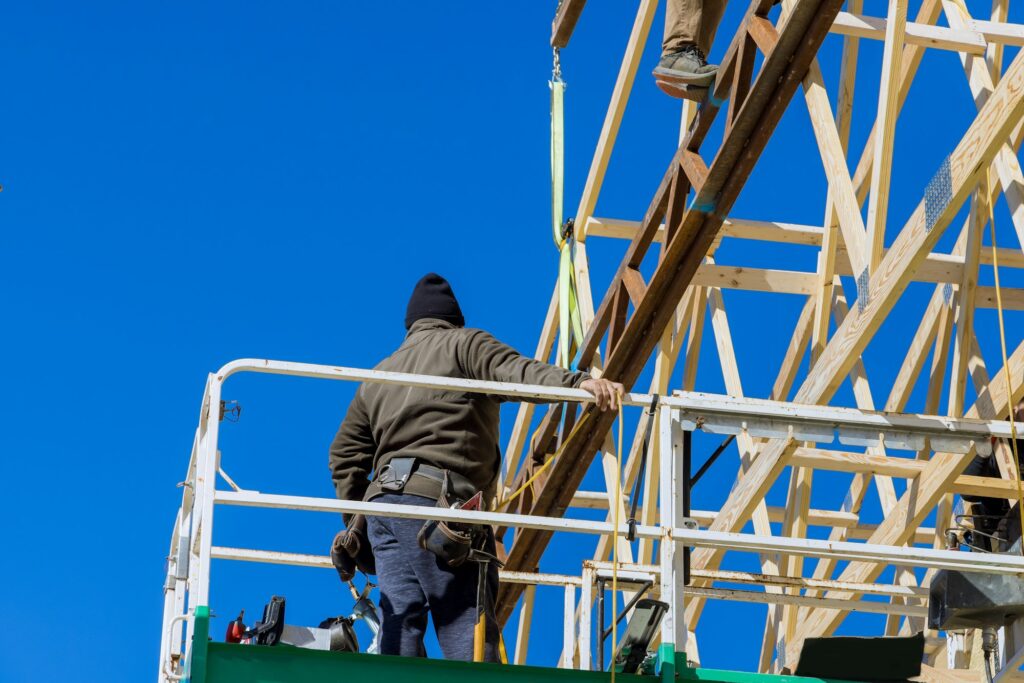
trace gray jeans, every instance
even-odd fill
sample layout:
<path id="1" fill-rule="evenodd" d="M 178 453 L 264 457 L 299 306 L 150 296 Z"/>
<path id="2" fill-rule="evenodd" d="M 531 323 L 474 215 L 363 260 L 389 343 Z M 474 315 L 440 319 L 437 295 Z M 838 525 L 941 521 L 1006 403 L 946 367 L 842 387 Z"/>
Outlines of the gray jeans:
<path id="1" fill-rule="evenodd" d="M 380 653 L 407 656 L 426 656 L 423 641 L 429 611 L 444 659 L 472 661 L 474 628 L 476 621 L 476 591 L 478 579 L 478 564 L 469 562 L 453 569 L 432 553 L 419 547 L 416 537 L 424 522 L 420 520 L 367 516 L 367 532 L 376 562 L 381 599 L 382 624 L 380 634 Z M 497 662 L 498 627 L 494 618 L 493 601 L 498 585 L 498 569 L 491 563 L 488 574 L 487 634 L 485 652 L 485 661 Z M 374 502 L 435 507 L 436 501 L 419 496 L 404 494 L 385 494 L 374 498 Z M 494 554 L 494 540 L 490 532 L 484 551 Z"/>

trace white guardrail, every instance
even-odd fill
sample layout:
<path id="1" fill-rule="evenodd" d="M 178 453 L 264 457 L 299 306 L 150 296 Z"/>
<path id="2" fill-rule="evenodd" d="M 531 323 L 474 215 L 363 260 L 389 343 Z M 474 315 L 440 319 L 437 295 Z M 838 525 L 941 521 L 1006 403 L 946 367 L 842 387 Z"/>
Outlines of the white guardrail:
<path id="1" fill-rule="evenodd" d="M 822 557 L 944 569 L 972 569 L 1008 574 L 1024 574 L 1024 558 L 930 549 L 719 532 L 696 528 L 696 523 L 682 515 L 682 432 L 697 429 L 715 433 L 745 433 L 758 437 L 791 439 L 872 445 L 882 443 L 891 448 L 919 450 L 927 443 L 935 450 L 967 453 L 971 448 L 988 449 L 991 438 L 1010 438 L 1009 422 L 873 412 L 689 392 L 660 397 L 658 425 L 660 432 L 659 524 L 636 526 L 636 537 L 660 541 L 657 580 L 660 598 L 671 606 L 662 624 L 661 641 L 683 649 L 687 632 L 682 620 L 682 573 L 682 547 Z M 230 362 L 208 378 L 169 551 L 158 682 L 168 683 L 184 676 L 193 625 L 191 615 L 196 605 L 209 605 L 210 563 L 213 558 L 329 567 L 317 556 L 248 549 L 214 548 L 212 541 L 214 505 L 227 505 L 340 513 L 367 513 L 384 516 L 484 523 L 515 529 L 524 528 L 605 536 L 616 531 L 608 522 L 502 513 L 454 510 L 216 489 L 216 477 L 221 470 L 218 441 L 222 384 L 233 374 L 249 372 L 468 391 L 510 397 L 586 403 L 594 400 L 588 392 L 575 389 L 430 376 L 269 360 L 243 359 Z M 565 614 L 567 639 L 576 633 L 574 589 L 581 586 L 584 597 L 593 593 L 580 578 L 515 572 L 503 580 L 563 585 L 566 589 Z M 706 596 L 740 600 L 762 600 L 763 593 L 702 588 Z M 590 605 L 581 597 L 578 629 L 581 642 L 590 643 Z M 653 396 L 629 392 L 622 400 L 628 406 L 650 406 Z M 879 603 L 848 602 L 849 610 L 880 611 Z M 589 666 L 590 655 L 581 648 L 580 667 Z M 571 659 L 563 655 L 562 666 L 571 666 Z M 624 522 L 616 532 L 625 534 Z M 780 600 L 798 597 L 779 595 Z M 183 634 L 178 625 L 187 623 Z"/>

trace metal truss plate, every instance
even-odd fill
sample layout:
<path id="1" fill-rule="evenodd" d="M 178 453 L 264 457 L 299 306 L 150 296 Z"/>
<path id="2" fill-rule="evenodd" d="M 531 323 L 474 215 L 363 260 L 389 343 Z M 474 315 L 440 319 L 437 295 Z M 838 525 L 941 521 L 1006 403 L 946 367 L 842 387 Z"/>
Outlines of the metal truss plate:
<path id="1" fill-rule="evenodd" d="M 869 302 L 870 288 L 870 277 L 869 270 L 866 266 L 865 268 L 856 279 L 857 293 L 857 302 L 858 310 L 863 312 Z"/>
<path id="2" fill-rule="evenodd" d="M 952 197 L 952 185 L 950 160 L 948 156 L 942 162 L 937 172 L 929 182 L 925 190 L 925 231 L 930 232 L 949 204 Z"/>

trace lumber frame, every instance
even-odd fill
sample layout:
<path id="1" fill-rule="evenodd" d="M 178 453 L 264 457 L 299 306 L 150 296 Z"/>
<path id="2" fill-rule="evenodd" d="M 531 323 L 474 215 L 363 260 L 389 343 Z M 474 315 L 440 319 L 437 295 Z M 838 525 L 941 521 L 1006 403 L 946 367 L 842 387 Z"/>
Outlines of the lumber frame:
<path id="1" fill-rule="evenodd" d="M 1018 58 L 1010 68 L 997 90 L 982 109 L 961 142 L 944 163 L 939 173 L 949 173 L 949 199 L 937 214 L 922 200 L 870 281 L 866 306 L 854 309 L 825 349 L 819 362 L 812 368 L 795 398 L 802 403 L 823 403 L 830 399 L 904 289 L 918 263 L 937 241 L 953 216 L 1024 111 L 1024 99 L 1015 96 L 1017 89 L 1024 88 L 1024 59 Z M 724 508 L 730 512 L 731 520 L 721 517 L 715 522 L 719 530 L 732 529 L 740 524 L 782 470 L 793 450 L 793 442 L 779 441 L 771 444 L 762 452 L 755 464 L 750 483 L 734 490 Z M 721 553 L 699 551 L 694 556 L 696 567 L 715 568 Z"/>
<path id="2" fill-rule="evenodd" d="M 991 16 L 974 20 L 953 0 L 923 0 L 916 17 L 906 17 L 906 0 L 891 0 L 887 18 L 863 16 L 861 0 L 850 0 L 844 13 L 829 5 L 830 18 L 811 17 L 809 0 L 785 0 L 777 26 L 767 19 L 768 2 L 754 0 L 724 56 L 714 96 L 693 115 L 694 105 L 686 102 L 679 146 L 641 222 L 594 217 L 597 201 L 654 14 L 655 0 L 641 1 L 577 212 L 576 274 L 586 335 L 580 365 L 631 386 L 648 361 L 655 367 L 650 392 L 696 388 L 705 318 L 710 315 L 717 357 L 730 394 L 743 395 L 743 379 L 725 307 L 730 290 L 807 297 L 770 396 L 803 403 L 828 403 L 848 377 L 858 408 L 875 407 L 862 354 L 912 281 L 935 284 L 914 337 L 895 342 L 906 351 L 884 408 L 904 412 L 917 384 L 927 382 L 923 412 L 997 417 L 1000 388 L 991 384 L 975 333 L 976 309 L 995 306 L 993 289 L 984 284 L 993 259 L 982 239 L 988 208 L 1002 190 L 1017 237 L 1024 242 L 1024 179 L 1016 151 L 1024 134 L 1024 83 L 1020 57 L 1003 73 L 1003 47 L 1024 45 L 1024 26 L 1007 23 L 1007 0 L 993 0 Z M 735 447 L 739 457 L 736 485 L 720 511 L 693 513 L 713 530 L 736 530 L 751 522 L 757 535 L 806 537 L 809 526 L 829 527 L 831 540 L 863 539 L 890 545 L 938 543 L 955 494 L 1015 496 L 1006 449 L 997 448 L 1003 480 L 961 476 L 966 457 L 925 451 L 900 458 L 880 447 L 861 453 L 740 437 Z M 832 608 L 867 591 L 888 597 L 886 634 L 920 628 L 920 614 L 909 609 L 926 589 L 907 571 L 898 572 L 891 587 L 873 583 L 884 566 L 856 561 L 837 577 L 835 560 L 822 556 L 807 570 L 801 557 L 761 557 L 762 573 L 745 579 L 769 594 L 756 599 L 768 603 L 759 669 L 779 672 L 794 665 L 803 638 L 833 631 L 848 612 Z M 926 49 L 957 52 L 979 114 L 934 180 L 950 185 L 941 207 L 923 200 L 899 231 L 887 225 L 894 128 Z M 822 227 L 731 217 L 727 214 L 789 98 L 800 83 L 828 187 Z M 607 433 L 613 418 L 586 411 L 568 418 L 577 428 L 557 439 L 559 458 L 519 511 L 553 515 L 579 505 L 611 512 L 627 503 L 612 496 L 615 463 Z M 875 122 L 859 160 L 848 159 L 859 40 L 884 40 L 882 77 L 870 85 L 880 91 Z M 768 240 L 819 252 L 814 271 L 787 268 L 785 260 L 767 269 L 715 258 L 723 240 Z M 520 408 L 506 460 L 505 491 L 522 481 L 557 434 L 550 416 L 541 421 L 542 439 L 527 445 L 533 410 Z M 686 608 L 687 652 L 697 662 L 695 633 L 707 599 L 721 595 L 720 549 L 702 549 L 693 554 L 694 590 Z M 594 305 L 587 244 L 589 236 L 630 240 L 623 260 L 599 306 Z M 649 520 L 658 502 L 657 449 L 641 453 L 642 417 L 621 474 L 624 490 L 636 479 L 641 460 L 648 463 L 639 516 Z M 841 506 L 810 507 L 809 496 L 814 470 L 842 471 L 855 477 Z M 834 112 L 815 53 L 826 32 L 845 37 Z M 535 569 L 550 535 L 526 530 L 510 545 L 510 569 Z M 563 0 L 553 26 L 552 45 L 566 45 L 584 2 Z M 951 254 L 931 251 L 957 210 L 970 197 L 970 212 Z M 708 164 L 700 149 L 718 113 L 726 118 L 721 148 Z M 579 482 L 597 453 L 602 453 L 603 490 L 578 492 Z M 557 302 L 551 302 L 536 357 L 549 358 L 556 334 Z M 787 468 L 791 471 L 786 506 L 766 506 L 763 496 Z M 870 492 L 877 492 L 885 518 L 879 525 L 861 517 L 861 507 Z M 620 556 L 651 562 L 656 543 L 644 538 L 637 549 L 618 543 Z M 498 604 L 499 621 L 506 620 L 522 586 L 502 586 Z M 1003 245 L 1000 267 L 1024 267 L 1024 251 Z M 1024 289 L 1003 288 L 1006 311 L 1024 310 Z M 968 376 L 980 398 L 969 411 L 963 410 Z M 841 276 L 857 280 L 857 293 L 848 307 Z M 897 496 L 893 479 L 905 479 L 917 499 Z M 594 558 L 608 559 L 612 537 L 600 537 Z M 809 31 L 816 44 L 797 49 L 790 40 Z M 1009 361 L 1018 376 L 1024 367 L 1024 344 Z M 760 74 L 753 71 L 755 49 L 766 54 Z M 988 168 L 999 187 L 978 188 Z M 662 245 L 654 271 L 648 252 L 654 243 Z M 937 524 L 924 528 L 921 519 L 937 508 Z M 780 70 L 777 57 L 792 54 L 794 63 Z M 929 653 L 941 653 L 940 641 L 931 633 Z M 944 9 L 949 28 L 936 25 Z M 529 606 L 524 601 L 522 619 L 529 623 Z"/>
<path id="3" fill-rule="evenodd" d="M 641 232 L 628 249 L 615 282 L 627 268 L 638 266 L 666 212 L 679 225 L 668 224 L 669 240 L 645 294 L 626 323 L 619 340 L 606 359 L 604 374 L 631 386 L 656 345 L 695 272 L 794 93 L 840 8 L 838 0 L 796 0 L 778 33 L 778 39 L 759 71 L 708 169 L 707 176 L 691 204 L 683 211 L 669 211 L 669 191 L 680 172 L 679 158 L 684 151 L 697 152 L 717 110 L 710 99 L 700 109 L 652 201 Z M 588 410 L 582 414 L 571 437 L 565 443 L 533 505 L 534 514 L 562 514 L 615 416 Z M 508 553 L 510 570 L 536 566 L 551 534 L 520 532 Z M 580 365 L 589 367 L 599 342 L 610 325 L 611 297 L 605 296 L 584 341 Z M 496 600 L 498 621 L 503 625 L 522 589 L 503 585 Z M 732 41 L 729 52 L 734 55 L 747 36 L 744 29 Z M 747 13 L 766 12 L 755 1 Z M 613 283 L 610 294 L 619 288 Z"/>

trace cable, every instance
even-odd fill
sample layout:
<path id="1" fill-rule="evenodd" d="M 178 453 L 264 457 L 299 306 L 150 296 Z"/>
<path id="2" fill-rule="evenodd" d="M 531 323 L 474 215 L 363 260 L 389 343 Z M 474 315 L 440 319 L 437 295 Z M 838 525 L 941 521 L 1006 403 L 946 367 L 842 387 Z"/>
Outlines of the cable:
<path id="1" fill-rule="evenodd" d="M 1014 462 L 1014 474 L 1017 485 L 1018 503 L 1022 534 L 1024 534 L 1024 486 L 1021 481 L 1020 462 L 1017 444 L 1012 384 L 1008 359 L 999 274 L 998 256 L 994 215 L 994 201 L 988 201 L 988 208 L 992 245 L 991 245 L 994 275 L 996 298 L 1003 366 L 1007 393 L 1006 397 L 1008 408 L 1011 431 L 1011 446 Z M 990 170 L 986 168 L 986 184 L 985 195 L 986 199 L 992 196 Z M 1022 535 L 1021 552 L 1024 556 L 1024 535 Z"/>
<path id="2" fill-rule="evenodd" d="M 729 435 L 715 450 L 703 465 L 699 469 L 695 475 L 691 479 L 690 484 L 692 488 L 714 463 L 717 459 L 724 451 L 735 439 L 735 435 Z"/>

